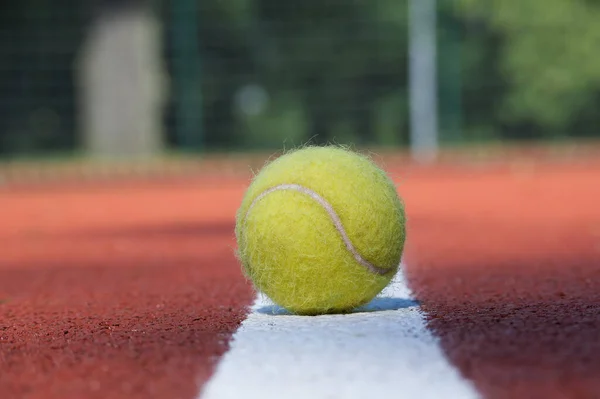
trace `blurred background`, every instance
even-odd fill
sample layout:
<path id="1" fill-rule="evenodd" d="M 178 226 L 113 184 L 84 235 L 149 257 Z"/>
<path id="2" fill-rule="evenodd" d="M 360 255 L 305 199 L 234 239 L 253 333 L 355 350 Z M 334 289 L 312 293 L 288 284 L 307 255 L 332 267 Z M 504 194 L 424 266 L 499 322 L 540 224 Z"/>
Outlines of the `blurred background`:
<path id="1" fill-rule="evenodd" d="M 500 0 L 179 0 L 175 1 L 145 0 L 23 0 L 2 2 L 0 14 L 0 159 L 81 154 L 92 157 L 144 157 L 173 152 L 198 153 L 278 149 L 302 144 L 331 142 L 411 150 L 416 156 L 434 154 L 438 147 L 516 141 L 560 142 L 599 136 L 600 118 L 600 3 L 588 0 L 522 0 L 517 3 Z"/>

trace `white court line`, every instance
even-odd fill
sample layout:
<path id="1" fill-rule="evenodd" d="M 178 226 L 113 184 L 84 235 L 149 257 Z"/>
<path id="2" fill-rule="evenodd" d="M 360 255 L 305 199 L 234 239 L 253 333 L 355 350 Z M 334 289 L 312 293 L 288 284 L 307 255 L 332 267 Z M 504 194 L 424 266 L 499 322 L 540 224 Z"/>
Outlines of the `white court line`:
<path id="1" fill-rule="evenodd" d="M 364 398 L 467 399 L 480 397 L 471 383 L 461 377 L 456 368 L 447 361 L 436 338 L 428 330 L 423 316 L 404 280 L 401 272 L 381 296 L 359 311 L 348 315 L 332 315 L 312 317 L 289 315 L 260 295 L 250 313 L 233 337 L 230 349 L 221 360 L 212 379 L 208 381 L 199 395 L 199 399 L 283 399 L 345 399 Z"/>

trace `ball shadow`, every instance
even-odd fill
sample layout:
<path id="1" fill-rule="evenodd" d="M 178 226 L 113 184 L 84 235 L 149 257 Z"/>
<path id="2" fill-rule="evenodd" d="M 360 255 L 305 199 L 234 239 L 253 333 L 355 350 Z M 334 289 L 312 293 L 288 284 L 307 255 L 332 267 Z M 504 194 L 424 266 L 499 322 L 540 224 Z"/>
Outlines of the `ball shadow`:
<path id="1" fill-rule="evenodd" d="M 377 297 L 367 304 L 356 308 L 344 314 L 367 313 L 385 311 L 391 311 L 409 308 L 419 306 L 418 302 L 409 298 L 385 297 Z M 257 313 L 274 316 L 294 316 L 296 315 L 277 305 L 266 305 L 255 310 Z M 337 313 L 338 315 L 345 313 Z M 336 314 L 329 314 L 330 316 Z"/>

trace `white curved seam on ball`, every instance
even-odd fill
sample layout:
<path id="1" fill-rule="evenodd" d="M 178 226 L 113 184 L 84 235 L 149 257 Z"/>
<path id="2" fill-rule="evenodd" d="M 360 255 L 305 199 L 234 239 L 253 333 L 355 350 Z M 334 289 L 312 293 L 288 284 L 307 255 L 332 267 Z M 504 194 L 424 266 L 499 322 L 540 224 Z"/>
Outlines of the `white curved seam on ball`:
<path id="1" fill-rule="evenodd" d="M 346 247 L 350 252 L 358 263 L 365 267 L 373 273 L 383 275 L 393 270 L 391 269 L 379 267 L 371 263 L 362 257 L 354 247 L 343 226 L 342 222 L 330 203 L 317 193 L 299 184 L 282 184 L 270 188 L 264 191 L 256 197 L 250 205 L 245 215 L 244 220 L 246 220 L 250 211 L 257 202 L 272 192 L 284 190 L 294 190 L 309 196 L 322 206 L 326 210 L 343 241 Z"/>

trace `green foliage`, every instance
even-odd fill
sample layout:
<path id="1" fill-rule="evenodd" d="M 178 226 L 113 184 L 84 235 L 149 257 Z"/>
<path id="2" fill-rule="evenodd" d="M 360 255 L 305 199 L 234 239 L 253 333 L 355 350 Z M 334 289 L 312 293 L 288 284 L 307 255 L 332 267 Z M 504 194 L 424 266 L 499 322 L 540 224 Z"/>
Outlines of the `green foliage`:
<path id="1" fill-rule="evenodd" d="M 578 119 L 590 104 L 598 105 L 597 98 L 600 87 L 600 54 L 597 50 L 600 42 L 600 4 L 585 0 L 549 0 L 545 1 L 527 0 L 512 2 L 501 0 L 489 0 L 485 2 L 470 0 L 461 0 L 461 9 L 466 17 L 482 20 L 504 39 L 502 45 L 498 50 L 501 71 L 509 86 L 509 92 L 502 98 L 500 111 L 502 121 L 509 124 L 526 121 L 538 126 L 548 134 L 563 135 L 577 123 Z M 475 57 L 483 52 L 472 52 L 470 56 Z"/>
<path id="2" fill-rule="evenodd" d="M 182 62 L 191 78 L 171 76 L 172 87 L 166 124 L 171 142 L 177 147 L 173 108 L 197 86 L 199 114 L 203 122 L 205 147 L 279 147 L 312 141 L 354 142 L 358 144 L 403 145 L 408 144 L 408 2 L 393 0 L 361 1 L 323 0 L 204 0 L 197 3 L 194 27 L 198 32 L 179 31 L 178 42 L 197 32 L 197 40 L 187 41 L 186 51 L 197 53 L 174 60 L 174 34 L 179 26 L 171 2 L 156 0 L 165 26 L 165 55 L 171 75 L 179 73 Z M 600 3 L 587 0 L 523 0 L 516 2 L 504 0 L 438 0 L 441 131 L 447 143 L 520 138 L 547 138 L 570 136 L 598 136 L 600 97 L 600 23 Z M 0 6 L 0 65 L 0 153 L 31 153 L 39 150 L 77 147 L 76 117 L 78 112 L 72 68 L 91 14 L 90 6 L 71 0 L 44 1 L 26 0 L 19 3 Z M 240 94 L 246 87 L 257 87 L 265 93 L 246 113 L 240 105 Z"/>

